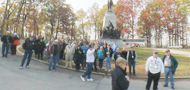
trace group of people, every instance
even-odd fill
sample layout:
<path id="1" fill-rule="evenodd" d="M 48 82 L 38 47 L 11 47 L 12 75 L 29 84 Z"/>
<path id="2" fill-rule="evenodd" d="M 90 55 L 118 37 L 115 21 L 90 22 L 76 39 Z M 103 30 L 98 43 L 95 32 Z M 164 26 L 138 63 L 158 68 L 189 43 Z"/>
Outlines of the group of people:
<path id="1" fill-rule="evenodd" d="M 174 84 L 174 77 L 176 70 L 178 66 L 178 63 L 174 56 L 171 55 L 170 50 L 166 50 L 166 55 L 165 55 L 162 60 L 159 56 L 158 58 L 158 52 L 156 51 L 154 51 L 152 56 L 148 57 L 148 58 L 145 65 L 145 69 L 146 73 L 148 76 L 147 83 L 145 88 L 147 89 L 145 90 L 150 90 L 150 88 L 152 81 L 154 81 L 153 88 L 153 90 L 158 90 L 158 84 L 161 74 L 161 73 L 165 73 L 165 77 L 164 80 L 165 84 L 162 86 L 167 87 L 168 87 L 168 76 L 170 76 L 171 88 L 174 89 L 175 89 Z M 112 72 L 112 90 L 128 90 L 129 85 L 129 81 L 130 81 L 129 77 L 126 73 L 125 70 L 127 62 L 124 58 L 118 58 L 116 62 L 116 67 Z"/>
<path id="2" fill-rule="evenodd" d="M 19 45 L 20 45 L 20 41 L 18 35 L 17 37 L 17 33 L 15 31 L 11 36 L 10 31 L 7 31 L 6 34 L 1 37 L 2 45 L 2 57 L 8 57 L 8 53 L 11 53 L 11 55 L 16 55 L 16 46 Z"/>
<path id="3" fill-rule="evenodd" d="M 56 64 L 59 64 L 59 59 L 65 59 L 65 68 L 73 68 L 73 61 L 74 61 L 77 72 L 81 69 L 85 69 L 86 67 L 86 72 L 82 75 L 80 76 L 83 82 L 84 80 L 85 82 L 85 77 L 88 76 L 86 81 L 94 81 L 91 77 L 91 73 L 94 65 L 95 72 L 96 70 L 97 72 L 97 67 L 96 62 L 98 59 L 99 63 L 99 69 L 102 69 L 104 60 L 106 60 L 105 65 L 105 71 L 106 71 L 110 72 L 111 68 L 111 63 L 112 57 L 115 61 L 115 68 L 112 72 L 112 89 L 115 90 L 127 90 L 129 86 L 129 81 L 130 81 L 129 77 L 126 72 L 127 63 L 129 66 L 129 75 L 132 75 L 131 68 L 132 65 L 133 69 L 133 74 L 135 77 L 135 60 L 137 59 L 137 55 L 136 51 L 134 51 L 133 47 L 128 51 L 124 48 L 121 53 L 120 51 L 117 44 L 115 43 L 111 46 L 104 41 L 104 43 L 101 39 L 98 41 L 92 42 L 88 42 L 87 39 L 80 40 L 78 41 L 73 41 L 72 43 L 72 40 L 68 38 L 66 40 L 62 40 L 53 38 L 48 41 L 41 38 L 37 36 L 30 36 L 30 37 L 26 39 L 22 46 L 24 50 L 24 54 L 20 67 L 22 69 L 25 63 L 27 57 L 29 59 L 28 60 L 26 64 L 26 68 L 28 68 L 30 63 L 33 51 L 35 51 L 35 56 L 39 59 L 43 59 L 43 56 L 46 55 L 50 57 L 49 60 L 49 70 L 56 69 Z M 158 55 L 158 51 L 154 51 L 152 56 L 148 57 L 147 62 L 146 60 L 145 70 L 148 76 L 147 84 L 146 86 L 146 90 L 150 90 L 151 82 L 154 81 L 153 90 L 157 90 L 158 88 L 157 86 L 160 78 L 160 74 L 165 72 L 165 82 L 164 87 L 168 87 L 168 76 L 170 76 L 171 86 L 172 89 L 174 89 L 174 79 L 173 77 L 178 66 L 178 63 L 176 59 L 170 54 L 170 50 L 167 50 L 165 55 L 162 60 Z M 1 41 L 3 42 L 2 47 L 2 57 L 7 57 L 8 52 L 9 50 L 9 46 L 11 46 L 11 54 L 14 55 L 16 54 L 16 46 L 20 44 L 19 38 L 18 37 L 16 33 L 15 33 L 11 37 L 9 30 L 8 32 L 7 30 L 6 35 L 2 36 Z M 52 64 L 53 62 L 53 66 L 52 68 Z"/>

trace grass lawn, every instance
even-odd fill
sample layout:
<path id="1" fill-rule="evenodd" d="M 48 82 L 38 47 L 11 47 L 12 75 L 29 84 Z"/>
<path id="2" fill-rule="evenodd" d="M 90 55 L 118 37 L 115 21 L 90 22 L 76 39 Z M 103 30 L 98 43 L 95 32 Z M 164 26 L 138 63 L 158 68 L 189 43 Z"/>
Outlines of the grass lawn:
<path id="1" fill-rule="evenodd" d="M 144 70 L 145 66 L 145 63 L 147 59 L 151 54 L 152 56 L 152 52 L 154 51 L 153 49 L 141 48 L 135 48 L 135 52 L 136 51 L 138 56 L 136 62 L 137 62 L 136 69 L 137 75 L 140 74 L 140 75 L 144 75 L 145 69 Z M 180 55 L 172 54 L 177 60 L 178 62 L 178 67 L 176 72 L 176 76 L 189 76 L 190 74 L 190 58 L 188 57 L 184 57 Z M 158 51 L 160 59 L 161 57 L 162 59 L 165 54 L 165 52 Z"/>

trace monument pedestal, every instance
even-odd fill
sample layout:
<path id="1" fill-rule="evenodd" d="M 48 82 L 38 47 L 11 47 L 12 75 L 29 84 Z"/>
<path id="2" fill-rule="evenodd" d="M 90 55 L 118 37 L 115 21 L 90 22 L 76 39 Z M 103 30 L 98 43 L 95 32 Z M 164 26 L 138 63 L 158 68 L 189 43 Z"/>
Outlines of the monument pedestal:
<path id="1" fill-rule="evenodd" d="M 119 48 L 126 48 L 127 46 L 125 43 L 125 41 L 124 43 L 122 39 L 107 39 L 103 38 L 102 40 L 104 41 L 105 40 L 107 44 L 109 44 L 111 47 L 114 43 L 115 41 L 116 43 L 117 44 Z"/>
<path id="2" fill-rule="evenodd" d="M 113 24 L 114 28 L 113 30 L 117 30 L 116 17 L 115 13 L 111 11 L 108 11 L 105 16 L 103 22 L 103 28 L 104 30 L 108 30 L 109 29 L 105 28 L 109 26 L 109 22 L 111 22 Z"/>

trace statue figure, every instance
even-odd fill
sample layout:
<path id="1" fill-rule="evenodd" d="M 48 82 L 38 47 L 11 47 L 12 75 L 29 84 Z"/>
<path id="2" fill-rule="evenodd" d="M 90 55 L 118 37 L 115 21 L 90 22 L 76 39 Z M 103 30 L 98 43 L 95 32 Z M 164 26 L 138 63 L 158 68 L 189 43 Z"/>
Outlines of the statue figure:
<path id="1" fill-rule="evenodd" d="M 111 11 L 111 7 L 113 6 L 113 1 L 112 0 L 108 0 L 108 11 Z"/>
<path id="2" fill-rule="evenodd" d="M 113 30 L 114 28 L 114 27 L 111 21 L 109 21 L 109 26 L 107 26 L 108 31 L 109 30 Z"/>

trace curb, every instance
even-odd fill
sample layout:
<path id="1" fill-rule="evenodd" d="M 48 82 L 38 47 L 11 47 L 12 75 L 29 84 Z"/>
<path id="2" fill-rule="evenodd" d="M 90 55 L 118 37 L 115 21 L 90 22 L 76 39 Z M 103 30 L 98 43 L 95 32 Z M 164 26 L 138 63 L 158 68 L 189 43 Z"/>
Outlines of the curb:
<path id="1" fill-rule="evenodd" d="M 106 75 L 106 73 L 96 72 L 92 72 L 92 74 L 101 75 L 106 76 L 111 76 L 111 74 L 108 74 Z M 50 64 L 45 61 L 40 60 L 32 57 L 32 60 L 39 61 L 37 62 L 43 63 L 48 65 Z M 60 65 L 56 65 L 56 67 L 57 67 L 70 70 L 75 71 L 77 71 L 75 69 L 65 68 L 65 67 Z M 19 54 L 24 55 L 24 53 L 20 51 L 19 52 L 19 48 L 22 46 L 20 44 L 18 47 L 17 45 L 17 50 Z M 85 70 L 81 70 L 78 72 L 87 72 Z"/>
<path id="2" fill-rule="evenodd" d="M 135 79 L 148 79 L 148 77 L 146 76 L 130 76 L 130 78 Z M 104 73 L 100 72 L 92 72 L 92 74 L 106 76 L 111 76 L 111 74 Z M 176 76 L 178 77 L 174 77 L 174 79 L 190 79 L 190 76 Z M 37 62 L 43 63 L 48 65 L 50 64 L 45 61 L 40 60 L 32 57 L 32 60 L 39 61 Z M 73 69 L 65 68 L 65 67 L 60 65 L 56 65 L 56 67 L 57 67 L 70 70 L 75 71 L 77 70 Z M 19 47 L 21 47 L 21 45 L 19 45 L 18 47 L 17 45 L 17 50 L 19 54 L 24 55 L 24 53 L 20 51 L 19 52 Z M 84 74 L 85 70 L 81 70 L 78 72 L 83 72 Z M 164 79 L 164 77 L 160 77 L 160 79 Z M 170 78 L 170 77 L 169 76 L 169 78 Z"/>

